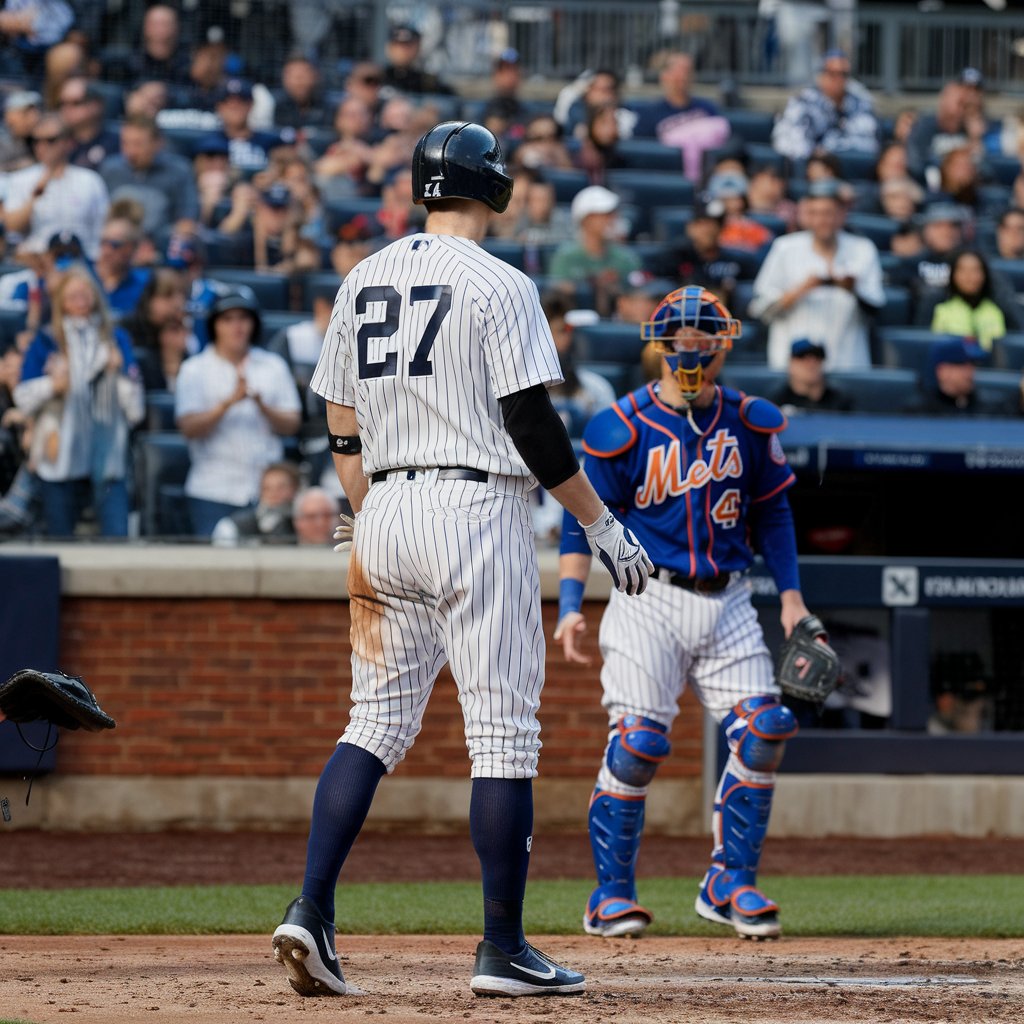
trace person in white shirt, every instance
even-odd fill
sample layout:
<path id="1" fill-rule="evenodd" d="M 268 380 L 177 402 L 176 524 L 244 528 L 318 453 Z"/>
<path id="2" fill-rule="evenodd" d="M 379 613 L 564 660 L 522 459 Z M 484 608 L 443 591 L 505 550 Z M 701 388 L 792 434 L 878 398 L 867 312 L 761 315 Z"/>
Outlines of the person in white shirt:
<path id="1" fill-rule="evenodd" d="M 768 363 L 772 368 L 786 370 L 793 341 L 802 337 L 815 337 L 826 350 L 828 371 L 870 368 L 871 362 L 869 339 L 869 319 L 885 302 L 880 259 L 873 241 L 841 231 L 842 207 L 838 190 L 840 183 L 828 178 L 812 184 L 800 205 L 799 218 L 805 230 L 781 236 L 774 241 L 755 280 L 748 314 L 768 324 Z"/>
<path id="2" fill-rule="evenodd" d="M 209 346 L 183 363 L 176 383 L 175 404 L 177 426 L 189 441 L 191 464 L 185 487 L 195 535 L 210 536 L 218 520 L 254 504 L 259 497 L 262 472 L 269 464 L 281 461 L 284 453 L 283 437 L 294 435 L 300 424 L 299 396 L 285 360 L 253 344 L 259 339 L 261 320 L 255 297 L 248 290 L 229 293 L 216 301 L 208 317 Z"/>

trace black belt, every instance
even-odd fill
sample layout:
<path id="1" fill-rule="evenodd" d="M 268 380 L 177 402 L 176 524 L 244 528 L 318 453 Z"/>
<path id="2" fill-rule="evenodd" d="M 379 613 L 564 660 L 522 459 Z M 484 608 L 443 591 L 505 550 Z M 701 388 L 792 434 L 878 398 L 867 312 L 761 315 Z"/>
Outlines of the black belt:
<path id="1" fill-rule="evenodd" d="M 442 467 L 437 470 L 438 479 L 461 480 L 482 483 L 488 482 L 488 472 L 468 467 Z M 372 483 L 382 482 L 390 476 L 402 474 L 409 480 L 415 479 L 418 475 L 428 471 L 421 468 L 400 468 L 378 471 L 372 474 L 370 479 Z"/>
<path id="2" fill-rule="evenodd" d="M 686 576 L 663 567 L 656 567 L 652 576 L 660 581 L 697 593 L 704 594 L 720 593 L 729 585 L 733 574 L 729 573 L 721 573 L 715 576 L 702 578 L 698 577 Z"/>

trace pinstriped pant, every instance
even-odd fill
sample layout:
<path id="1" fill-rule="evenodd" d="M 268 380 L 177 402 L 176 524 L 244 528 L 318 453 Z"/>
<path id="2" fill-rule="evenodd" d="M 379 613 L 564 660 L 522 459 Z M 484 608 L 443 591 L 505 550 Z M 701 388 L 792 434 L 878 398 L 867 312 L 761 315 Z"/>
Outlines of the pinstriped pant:
<path id="1" fill-rule="evenodd" d="M 629 598 L 613 590 L 601 623 L 599 637 L 604 662 L 601 678 L 604 694 L 602 702 L 613 725 L 624 714 L 642 715 L 670 727 L 678 711 L 678 702 L 688 681 L 706 710 L 719 722 L 743 697 L 779 693 L 769 652 L 751 600 L 750 583 L 740 577 L 717 595 L 700 595 L 652 578 L 644 595 Z"/>
<path id="2" fill-rule="evenodd" d="M 434 681 L 446 661 L 450 664 L 459 692 L 473 777 L 534 778 L 540 745 L 537 716 L 543 679 L 545 647 L 540 611 L 539 575 L 525 480 L 492 476 L 490 483 L 438 479 L 430 469 L 409 480 L 399 473 L 371 486 L 356 522 L 349 572 L 353 682 L 351 718 L 341 740 L 360 746 L 381 759 L 391 773 L 415 740 Z"/>

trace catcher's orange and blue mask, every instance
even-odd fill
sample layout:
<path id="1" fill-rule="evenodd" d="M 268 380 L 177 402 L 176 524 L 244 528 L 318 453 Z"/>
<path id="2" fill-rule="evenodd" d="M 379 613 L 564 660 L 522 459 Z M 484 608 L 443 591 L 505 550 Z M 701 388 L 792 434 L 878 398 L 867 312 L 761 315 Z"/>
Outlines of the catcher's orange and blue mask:
<path id="1" fill-rule="evenodd" d="M 650 320 L 641 324 L 641 339 L 656 342 L 680 386 L 684 398 L 689 401 L 697 396 L 704 382 L 704 371 L 719 354 L 731 350 L 734 339 L 740 337 L 742 329 L 741 322 L 731 316 L 730 312 L 714 294 L 699 286 L 686 286 L 670 293 L 659 303 Z"/>

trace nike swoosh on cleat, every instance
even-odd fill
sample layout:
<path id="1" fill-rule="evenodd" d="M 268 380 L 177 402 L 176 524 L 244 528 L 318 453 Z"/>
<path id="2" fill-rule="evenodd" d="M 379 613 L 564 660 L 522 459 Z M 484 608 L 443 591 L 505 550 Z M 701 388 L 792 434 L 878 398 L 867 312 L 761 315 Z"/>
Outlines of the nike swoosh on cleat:
<path id="1" fill-rule="evenodd" d="M 523 972 L 542 980 L 550 980 L 555 978 L 556 972 L 554 967 L 549 968 L 546 972 L 537 971 L 510 961 L 511 966 Z"/>
<path id="2" fill-rule="evenodd" d="M 324 938 L 324 943 L 327 955 L 332 961 L 337 962 L 338 958 L 337 954 L 332 951 L 325 929 L 322 929 L 322 933 Z"/>

